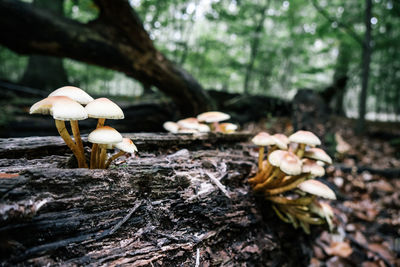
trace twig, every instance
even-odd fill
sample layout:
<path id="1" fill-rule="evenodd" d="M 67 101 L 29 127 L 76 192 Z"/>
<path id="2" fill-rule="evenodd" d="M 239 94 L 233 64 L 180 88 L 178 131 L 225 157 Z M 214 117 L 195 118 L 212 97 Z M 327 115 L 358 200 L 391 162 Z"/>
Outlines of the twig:
<path id="1" fill-rule="evenodd" d="M 205 173 L 210 179 L 222 192 L 226 197 L 230 199 L 231 198 L 228 191 L 227 191 L 225 187 L 212 173 L 206 172 Z"/>
<path id="2" fill-rule="evenodd" d="M 200 252 L 199 248 L 197 248 L 196 257 L 195 267 L 199 267 L 200 265 Z"/>
<path id="3" fill-rule="evenodd" d="M 106 231 L 103 232 L 100 236 L 96 237 L 96 241 L 97 241 L 107 236 L 111 235 L 117 231 L 132 215 L 141 205 L 142 203 L 142 201 L 141 201 L 137 203 L 136 204 L 133 208 L 131 208 L 126 216 L 119 222 L 110 229 Z"/>

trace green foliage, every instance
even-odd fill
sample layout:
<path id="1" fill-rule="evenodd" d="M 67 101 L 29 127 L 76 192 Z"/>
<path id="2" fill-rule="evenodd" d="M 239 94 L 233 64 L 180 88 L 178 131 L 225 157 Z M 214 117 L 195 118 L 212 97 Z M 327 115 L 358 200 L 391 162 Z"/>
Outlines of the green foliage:
<path id="1" fill-rule="evenodd" d="M 347 109 L 352 111 L 357 107 L 356 98 L 360 83 L 361 45 L 357 38 L 362 40 L 364 31 L 363 1 L 325 0 L 308 1 L 304 0 L 284 1 L 258 0 L 131 0 L 130 3 L 138 14 L 158 49 L 164 53 L 169 59 L 181 65 L 197 78 L 204 87 L 233 92 L 243 92 L 247 75 L 249 79 L 247 86 L 250 93 L 276 95 L 289 98 L 293 95 L 296 89 L 305 87 L 321 90 L 330 85 L 335 77 L 348 74 L 349 78 L 346 97 Z M 373 50 L 369 94 L 369 107 L 379 112 L 400 113 L 400 51 L 400 5 L 398 1 L 388 0 L 374 0 L 373 5 Z M 138 95 L 141 91 L 141 86 L 127 77 L 112 71 L 79 63 L 71 60 L 65 60 L 65 66 L 71 83 L 83 86 L 94 92 L 127 93 Z M 90 0 L 64 0 L 64 15 L 83 23 L 96 19 L 99 13 L 98 7 Z M 26 57 L 20 57 L 6 49 L 0 47 L 0 78 L 18 81 L 26 65 Z M 319 11 L 313 4 L 318 5 L 324 12 Z M 118 87 L 125 87 L 118 92 Z"/>

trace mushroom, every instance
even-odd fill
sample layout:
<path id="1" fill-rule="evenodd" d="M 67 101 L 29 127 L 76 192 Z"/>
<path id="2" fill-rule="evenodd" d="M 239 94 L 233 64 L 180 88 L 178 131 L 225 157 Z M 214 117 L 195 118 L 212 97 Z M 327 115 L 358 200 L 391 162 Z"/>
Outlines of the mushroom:
<path id="1" fill-rule="evenodd" d="M 66 128 L 65 120 L 69 120 L 71 124 L 71 127 L 74 133 L 73 121 L 82 120 L 87 118 L 87 114 L 84 108 L 78 103 L 68 97 L 64 96 L 50 96 L 34 104 L 30 109 L 30 114 L 51 114 L 55 120 L 56 127 L 60 135 L 69 148 L 70 148 L 77 159 L 79 168 L 87 167 L 84 155 L 79 147 L 77 138 L 74 143 L 72 139 Z"/>
<path id="2" fill-rule="evenodd" d="M 307 193 L 325 198 L 330 199 L 336 199 L 336 195 L 335 194 L 328 186 L 317 180 L 306 180 L 298 185 L 297 187 L 303 191 Z"/>
<path id="3" fill-rule="evenodd" d="M 199 123 L 197 119 L 192 117 L 184 119 L 178 121 L 177 123 L 180 128 L 180 129 L 184 129 L 197 130 L 198 128 Z"/>
<path id="4" fill-rule="evenodd" d="M 218 122 L 224 121 L 230 119 L 230 115 L 222 112 L 216 111 L 209 111 L 211 112 L 206 112 L 202 113 L 197 116 L 197 120 L 200 122 L 204 122 L 210 125 L 211 130 L 216 131 L 220 131 Z"/>
<path id="5" fill-rule="evenodd" d="M 106 157 L 107 157 L 106 152 L 107 148 L 118 143 L 122 142 L 123 139 L 120 133 L 113 128 L 108 126 L 103 126 L 96 129 L 89 134 L 88 138 L 89 142 L 96 144 L 98 144 L 100 148 L 100 154 L 98 162 L 93 166 L 91 164 L 91 168 L 97 168 L 104 169 L 105 167 Z"/>
<path id="6" fill-rule="evenodd" d="M 275 141 L 275 148 L 273 150 L 277 149 L 286 150 L 288 149 L 288 145 L 290 142 L 288 138 L 283 134 L 277 133 L 272 136 Z"/>
<path id="7" fill-rule="evenodd" d="M 121 156 L 122 156 L 127 153 L 133 154 L 138 151 L 137 148 L 130 138 L 123 138 L 122 141 L 114 145 L 114 147 L 118 148 L 120 151 L 112 156 L 108 159 L 105 165 L 106 170 L 112 162 L 114 160 Z"/>
<path id="8" fill-rule="evenodd" d="M 179 129 L 179 125 L 177 123 L 170 121 L 168 121 L 163 124 L 163 128 L 169 132 L 174 133 L 178 133 Z"/>
<path id="9" fill-rule="evenodd" d="M 320 177 L 324 175 L 325 173 L 325 169 L 321 166 L 317 164 L 318 163 L 314 161 L 309 159 L 303 159 L 302 161 L 303 163 L 302 168 L 302 172 L 305 173 L 310 173 L 312 177 Z"/>
<path id="10" fill-rule="evenodd" d="M 280 150 L 275 150 L 277 151 L 272 152 L 268 158 L 269 161 L 275 168 L 271 175 L 262 183 L 255 186 L 253 190 L 260 191 L 266 189 L 270 186 L 272 187 L 280 183 L 285 176 L 285 175 L 294 176 L 301 174 L 302 164 L 301 160 L 294 154 L 292 152 Z"/>
<path id="11" fill-rule="evenodd" d="M 124 119 L 124 114 L 120 107 L 116 104 L 110 100 L 106 98 L 98 98 L 87 104 L 85 108 L 88 114 L 88 118 L 98 118 L 97 128 L 104 126 L 105 120 L 108 119 Z M 99 155 L 98 150 L 98 146 L 95 142 L 92 147 L 90 162 L 90 168 L 93 168 L 98 165 Z"/>
<path id="12" fill-rule="evenodd" d="M 54 96 L 64 96 L 68 97 L 82 105 L 85 105 L 94 100 L 93 99 L 93 98 L 83 90 L 77 87 L 71 86 L 65 86 L 55 90 L 49 94 L 49 97 Z M 78 148 L 84 159 L 85 155 L 82 140 L 80 134 L 78 122 L 77 120 L 71 120 L 70 122 L 73 135 Z M 86 163 L 86 159 L 85 162 L 85 167 L 87 167 Z"/>
<path id="13" fill-rule="evenodd" d="M 291 142 L 294 142 L 300 144 L 296 151 L 296 155 L 300 158 L 302 158 L 305 150 L 306 145 L 312 146 L 313 147 L 317 145 L 320 145 L 321 143 L 320 139 L 314 134 L 312 132 L 300 130 L 288 137 Z"/>
<path id="14" fill-rule="evenodd" d="M 304 153 L 304 157 L 313 159 L 319 161 L 321 161 L 328 164 L 332 164 L 332 160 L 330 156 L 323 150 L 319 148 L 308 148 Z"/>
<path id="15" fill-rule="evenodd" d="M 232 123 L 221 123 L 219 126 L 221 132 L 227 134 L 233 133 L 237 130 L 238 126 Z"/>

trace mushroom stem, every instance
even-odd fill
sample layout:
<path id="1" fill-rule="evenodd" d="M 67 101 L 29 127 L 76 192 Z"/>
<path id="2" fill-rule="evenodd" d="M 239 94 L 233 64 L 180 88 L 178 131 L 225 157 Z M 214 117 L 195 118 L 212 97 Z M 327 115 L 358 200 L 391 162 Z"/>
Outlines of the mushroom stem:
<path id="1" fill-rule="evenodd" d="M 78 121 L 76 120 L 71 120 L 70 123 L 73 134 L 78 151 L 79 149 L 78 167 L 81 168 L 86 168 L 88 167 L 86 162 L 83 145 L 79 130 Z"/>
<path id="2" fill-rule="evenodd" d="M 280 168 L 276 167 L 270 176 L 263 182 L 255 186 L 254 189 L 256 191 L 260 191 L 267 188 L 271 183 L 275 181 L 281 177 L 285 175 L 281 170 L 280 172 Z"/>
<path id="3" fill-rule="evenodd" d="M 65 125 L 65 121 L 59 120 L 55 120 L 55 124 L 58 131 L 60 135 L 63 139 L 64 141 L 71 150 L 76 158 L 78 162 L 79 167 L 83 167 L 81 166 L 80 165 L 80 156 L 79 150 L 74 142 L 71 137 Z"/>
<path id="4" fill-rule="evenodd" d="M 262 171 L 257 173 L 256 176 L 253 177 L 248 180 L 249 183 L 254 184 L 258 183 L 263 182 L 263 177 L 264 177 L 268 175 L 270 171 L 273 166 L 267 161 L 267 163 L 268 165 L 263 168 Z"/>
<path id="5" fill-rule="evenodd" d="M 112 162 L 114 160 L 121 156 L 122 156 L 127 152 L 121 151 L 119 151 L 119 152 L 110 157 L 107 161 L 105 165 L 105 169 L 107 169 Z"/>
<path id="6" fill-rule="evenodd" d="M 295 199 L 290 199 L 286 197 L 276 196 L 267 196 L 266 199 L 271 201 L 275 203 L 287 205 L 309 205 L 315 198 L 315 196 L 302 197 Z"/>
<path id="7" fill-rule="evenodd" d="M 105 168 L 105 163 L 107 155 L 106 154 L 107 145 L 100 145 L 100 153 L 98 165 L 98 168 L 103 169 Z"/>
<path id="8" fill-rule="evenodd" d="M 301 183 L 306 180 L 306 177 L 305 177 L 297 180 L 292 183 L 282 187 L 271 189 L 266 189 L 265 193 L 267 194 L 265 195 L 274 195 L 278 194 L 291 190 L 295 188 Z"/>
<path id="9" fill-rule="evenodd" d="M 264 150 L 264 146 L 260 146 L 259 150 L 258 165 L 259 172 L 262 172 L 263 166 Z"/>
<path id="10" fill-rule="evenodd" d="M 94 143 L 93 142 L 91 153 L 90 164 L 90 168 L 93 169 L 97 168 L 98 166 L 99 157 L 98 152 L 98 144 Z M 96 128 L 96 129 L 100 127 L 104 126 L 105 120 L 105 118 L 99 118 L 98 121 Z"/>
<path id="11" fill-rule="evenodd" d="M 303 157 L 305 150 L 305 146 L 307 145 L 300 143 L 298 148 L 297 149 L 295 154 L 301 159 Z"/>

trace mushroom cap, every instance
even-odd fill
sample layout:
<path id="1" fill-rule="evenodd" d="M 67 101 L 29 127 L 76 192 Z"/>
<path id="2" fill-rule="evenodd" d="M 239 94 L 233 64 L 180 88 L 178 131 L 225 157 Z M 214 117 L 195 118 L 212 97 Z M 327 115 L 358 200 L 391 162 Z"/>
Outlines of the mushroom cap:
<path id="1" fill-rule="evenodd" d="M 198 124 L 199 124 L 197 119 L 192 117 L 184 119 L 178 121 L 177 123 L 180 128 L 189 129 L 193 129 L 197 130 L 198 128 Z"/>
<path id="2" fill-rule="evenodd" d="M 54 119 L 59 120 L 67 121 L 72 120 L 83 120 L 89 117 L 85 109 L 82 105 L 67 97 L 67 98 L 60 99 L 54 102 L 54 103 L 50 111 Z"/>
<path id="3" fill-rule="evenodd" d="M 293 153 L 289 151 L 284 151 L 286 152 L 282 154 L 281 162 L 279 168 L 285 173 L 289 175 L 297 175 L 301 174 L 302 168 L 302 163 L 300 159 Z"/>
<path id="4" fill-rule="evenodd" d="M 179 129 L 179 125 L 177 123 L 170 121 L 168 121 L 163 124 L 163 128 L 169 132 L 173 133 L 177 133 Z"/>
<path id="5" fill-rule="evenodd" d="M 67 99 L 71 99 L 65 96 L 50 96 L 52 97 L 48 97 L 41 100 L 32 105 L 29 112 L 31 114 L 41 114 L 46 115 L 51 114 L 51 109 L 54 103 L 58 100 Z"/>
<path id="6" fill-rule="evenodd" d="M 328 186 L 317 180 L 316 180 L 310 179 L 312 180 L 307 180 L 298 185 L 298 188 L 307 193 L 329 199 L 336 199 L 336 195 L 335 194 Z"/>
<path id="7" fill-rule="evenodd" d="M 320 145 L 321 143 L 320 139 L 314 134 L 312 133 L 313 132 L 300 130 L 298 131 L 290 136 L 289 135 L 289 140 L 292 142 L 304 144 L 312 146 Z"/>
<path id="8" fill-rule="evenodd" d="M 54 119 L 66 121 L 67 120 L 82 120 L 87 118 L 88 116 L 84 107 L 75 101 L 70 98 L 66 96 L 50 96 L 34 104 L 30 109 L 30 114 L 45 114 L 43 115 L 51 114 Z"/>
<path id="9" fill-rule="evenodd" d="M 65 86 L 55 90 L 55 91 L 49 94 L 49 98 L 51 96 L 66 96 L 79 103 L 83 105 L 85 105 L 94 100 L 91 96 L 81 89 L 77 87 L 71 86 Z"/>
<path id="10" fill-rule="evenodd" d="M 212 111 L 208 112 L 202 113 L 197 116 L 198 121 L 202 122 L 211 123 L 218 122 L 230 119 L 230 115 L 222 112 L 216 111 Z"/>
<path id="11" fill-rule="evenodd" d="M 317 177 L 323 176 L 325 173 L 325 169 L 316 162 L 312 160 L 307 159 L 303 159 L 302 161 L 303 163 L 302 168 L 302 172 L 305 173 L 310 173 L 312 176 Z"/>
<path id="12" fill-rule="evenodd" d="M 120 142 L 122 142 L 123 138 L 119 132 L 113 128 L 108 126 L 104 126 L 96 129 L 89 134 L 88 138 L 89 142 L 99 144 L 116 144 Z"/>
<path id="13" fill-rule="evenodd" d="M 272 152 L 271 152 L 268 157 L 268 162 L 269 160 L 270 164 L 276 167 L 279 167 L 281 163 L 282 158 L 287 151 L 281 150 L 276 150 Z"/>
<path id="14" fill-rule="evenodd" d="M 276 134 L 275 134 L 271 137 L 274 139 L 275 143 L 276 146 L 280 149 L 286 150 L 288 147 L 289 142 L 290 142 L 288 138 L 283 134 L 278 133 Z"/>
<path id="15" fill-rule="evenodd" d="M 135 145 L 132 141 L 131 139 L 127 138 L 123 138 L 122 141 L 116 144 L 115 143 L 115 147 L 125 152 L 133 154 L 138 151 L 137 147 Z"/>
<path id="16" fill-rule="evenodd" d="M 329 164 L 332 164 L 332 160 L 330 156 L 323 150 L 319 148 L 310 148 L 305 151 L 304 156 L 305 158 L 309 158 L 322 161 Z"/>
<path id="17" fill-rule="evenodd" d="M 212 131 L 211 130 L 209 126 L 205 124 L 199 123 L 197 129 L 198 131 L 202 133 L 208 132 Z"/>
<path id="18" fill-rule="evenodd" d="M 262 146 L 274 145 L 275 144 L 275 140 L 272 136 L 265 132 L 261 132 L 252 138 L 252 141 L 255 145 Z"/>
<path id="19" fill-rule="evenodd" d="M 89 118 L 94 118 L 115 119 L 124 119 L 124 114 L 121 108 L 116 104 L 112 101 L 106 98 L 98 98 L 87 104 L 85 108 L 87 110 Z"/>
<path id="20" fill-rule="evenodd" d="M 222 123 L 219 125 L 223 133 L 232 133 L 236 131 L 238 127 L 236 124 L 230 123 Z"/>

